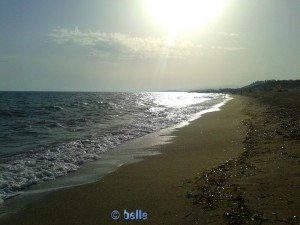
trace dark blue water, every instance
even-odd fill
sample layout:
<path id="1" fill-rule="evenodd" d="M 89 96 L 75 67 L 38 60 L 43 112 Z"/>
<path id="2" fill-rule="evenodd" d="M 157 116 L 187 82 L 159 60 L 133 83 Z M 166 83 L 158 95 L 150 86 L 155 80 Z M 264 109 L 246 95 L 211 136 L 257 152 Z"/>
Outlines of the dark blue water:
<path id="1" fill-rule="evenodd" d="M 87 162 L 99 159 L 104 152 L 111 150 L 118 145 L 124 142 L 174 125 L 197 117 L 200 112 L 224 101 L 223 96 L 216 94 L 186 93 L 117 93 L 41 92 L 0 92 L 0 202 L 32 185 L 59 177 L 75 171 Z"/>

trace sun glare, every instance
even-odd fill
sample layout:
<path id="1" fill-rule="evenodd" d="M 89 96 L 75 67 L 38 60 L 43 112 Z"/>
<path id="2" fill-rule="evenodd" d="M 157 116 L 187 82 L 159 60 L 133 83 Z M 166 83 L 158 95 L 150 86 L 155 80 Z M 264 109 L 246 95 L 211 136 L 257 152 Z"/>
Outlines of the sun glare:
<path id="1" fill-rule="evenodd" d="M 175 32 L 182 31 L 192 30 L 205 27 L 218 16 L 224 7 L 227 0 L 146 0 L 147 8 L 150 15 L 153 21 L 158 24 L 162 26 L 169 31 Z"/>

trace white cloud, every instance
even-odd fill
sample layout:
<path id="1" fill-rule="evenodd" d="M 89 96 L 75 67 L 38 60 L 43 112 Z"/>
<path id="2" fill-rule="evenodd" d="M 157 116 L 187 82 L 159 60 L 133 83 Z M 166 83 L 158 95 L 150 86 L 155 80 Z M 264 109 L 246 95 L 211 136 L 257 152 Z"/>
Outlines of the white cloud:
<path id="1" fill-rule="evenodd" d="M 255 38 L 253 35 L 241 33 L 232 32 L 220 31 L 211 31 L 212 33 L 216 35 L 225 37 L 230 38 L 248 39 L 252 39 Z"/>
<path id="2" fill-rule="evenodd" d="M 216 46 L 212 46 L 211 49 L 215 50 L 230 51 L 242 51 L 247 50 L 247 48 L 241 47 L 232 47 Z"/>
<path id="3" fill-rule="evenodd" d="M 242 36 L 240 34 L 232 32 L 226 32 L 218 31 L 220 32 L 215 32 L 216 34 L 224 36 L 233 37 Z"/>
<path id="4" fill-rule="evenodd" d="M 88 32 L 81 32 L 77 26 L 74 30 L 61 28 L 54 29 L 49 35 L 54 43 L 60 44 L 71 43 L 85 47 L 87 47 L 91 50 L 90 55 L 97 57 L 137 58 L 142 59 L 153 59 L 165 57 L 173 58 L 177 59 L 200 55 L 202 50 L 202 46 L 186 41 L 175 40 L 171 41 L 161 38 L 150 38 L 134 37 L 120 33 Z"/>

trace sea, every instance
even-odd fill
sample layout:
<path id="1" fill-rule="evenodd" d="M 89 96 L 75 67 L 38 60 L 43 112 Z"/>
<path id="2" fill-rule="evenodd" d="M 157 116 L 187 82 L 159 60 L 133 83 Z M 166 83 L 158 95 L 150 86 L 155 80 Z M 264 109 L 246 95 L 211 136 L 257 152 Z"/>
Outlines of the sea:
<path id="1" fill-rule="evenodd" d="M 26 192 L 29 188 L 43 183 L 54 182 L 69 174 L 76 175 L 87 163 L 98 162 L 98 166 L 105 163 L 106 154 L 115 152 L 115 157 L 119 156 L 116 147 L 127 142 L 179 124 L 186 123 L 199 117 L 205 112 L 216 110 L 231 97 L 222 94 L 210 93 L 162 92 L 129 93 L 77 92 L 0 92 L 0 205 L 5 203 L 8 199 Z"/>

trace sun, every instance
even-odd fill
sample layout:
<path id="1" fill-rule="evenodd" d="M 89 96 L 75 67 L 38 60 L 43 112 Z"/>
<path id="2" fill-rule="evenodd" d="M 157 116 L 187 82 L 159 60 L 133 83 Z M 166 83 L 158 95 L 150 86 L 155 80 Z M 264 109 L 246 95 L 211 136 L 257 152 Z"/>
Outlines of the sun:
<path id="1" fill-rule="evenodd" d="M 228 0 L 146 0 L 146 6 L 149 14 L 153 21 L 168 30 L 174 32 L 192 30 L 205 27 L 211 22 L 220 14 Z"/>

